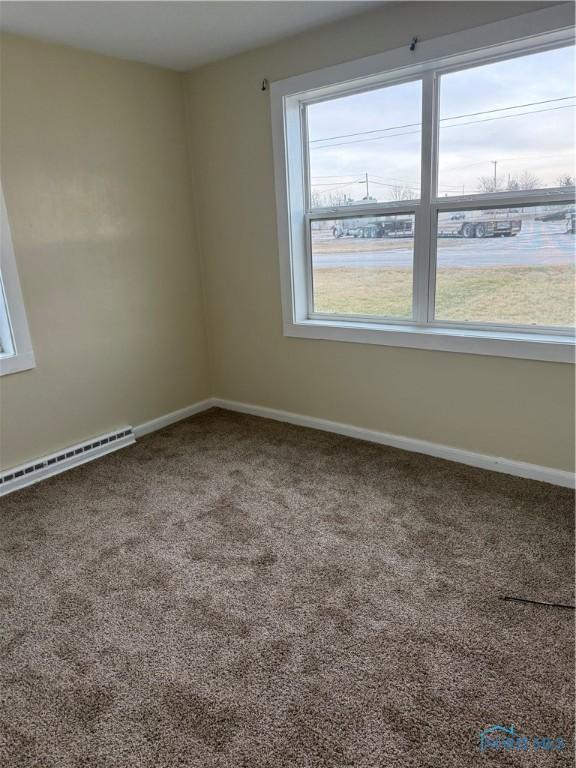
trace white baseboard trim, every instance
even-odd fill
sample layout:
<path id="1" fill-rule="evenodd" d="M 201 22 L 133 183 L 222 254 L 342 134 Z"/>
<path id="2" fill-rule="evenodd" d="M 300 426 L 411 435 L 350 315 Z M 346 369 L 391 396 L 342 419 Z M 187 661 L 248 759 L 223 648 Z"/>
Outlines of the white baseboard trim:
<path id="1" fill-rule="evenodd" d="M 134 427 L 134 432 L 136 439 L 150 433 L 161 429 L 182 420 L 213 407 L 214 404 L 212 399 L 206 399 L 184 408 L 169 413 Z"/>
<path id="2" fill-rule="evenodd" d="M 575 475 L 570 472 L 540 465 L 477 453 L 455 447 L 363 428 L 341 423 L 290 412 L 217 398 L 213 398 L 210 405 L 220 408 L 343 435 L 418 453 L 497 472 L 540 481 L 564 487 L 575 488 Z"/>
<path id="3" fill-rule="evenodd" d="M 134 427 L 133 432 L 136 439 L 194 415 L 215 407 L 333 433 L 427 455 L 497 472 L 571 488 L 575 487 L 574 473 L 557 469 L 504 458 L 486 455 L 423 440 L 396 435 L 272 408 L 218 398 L 209 398 L 184 408 L 167 414 Z M 0 490 L 0 496 L 97 458 L 134 442 L 133 438 L 124 438 L 113 445 L 103 446 L 89 453 L 72 458 L 64 463 L 48 467 L 33 477 L 23 477 Z"/>

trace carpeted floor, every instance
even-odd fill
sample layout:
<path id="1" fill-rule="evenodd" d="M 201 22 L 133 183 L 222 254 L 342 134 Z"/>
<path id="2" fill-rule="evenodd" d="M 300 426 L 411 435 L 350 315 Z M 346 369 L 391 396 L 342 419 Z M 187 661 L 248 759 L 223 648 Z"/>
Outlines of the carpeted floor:
<path id="1" fill-rule="evenodd" d="M 0 768 L 165 768 L 182 765 L 192 768 L 468 768 L 473 766 L 567 766 L 573 764 L 573 611 L 499 601 L 506 594 L 566 603 L 573 601 L 573 497 L 569 491 L 328 434 L 215 409 L 142 439 L 134 446 L 0 500 Z M 490 724 L 515 725 L 517 732 L 533 737 L 564 737 L 567 747 L 553 752 L 479 753 L 479 731 Z"/>

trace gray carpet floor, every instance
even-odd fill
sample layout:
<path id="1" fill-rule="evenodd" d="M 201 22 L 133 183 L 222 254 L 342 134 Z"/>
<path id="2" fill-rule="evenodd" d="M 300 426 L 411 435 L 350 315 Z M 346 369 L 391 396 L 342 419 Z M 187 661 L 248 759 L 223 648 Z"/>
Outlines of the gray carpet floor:
<path id="1" fill-rule="evenodd" d="M 132 447 L 0 499 L 0 768 L 173 768 L 330 768 L 516 766 L 573 765 L 573 611 L 500 601 L 507 594 L 564 603 L 573 602 L 573 497 L 570 491 L 320 432 L 214 409 L 144 438 Z M 517 732 L 533 737 L 564 737 L 567 747 L 553 752 L 479 753 L 479 731 L 491 724 L 515 725 Z"/>

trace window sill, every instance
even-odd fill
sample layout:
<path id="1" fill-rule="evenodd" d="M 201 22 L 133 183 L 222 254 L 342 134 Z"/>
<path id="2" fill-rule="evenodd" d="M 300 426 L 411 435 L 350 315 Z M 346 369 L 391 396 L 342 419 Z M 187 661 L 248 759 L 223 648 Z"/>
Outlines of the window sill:
<path id="1" fill-rule="evenodd" d="M 326 321 L 314 319 L 284 324 L 284 335 L 291 337 L 350 342 L 419 349 L 525 359 L 564 363 L 575 363 L 575 341 L 573 336 L 558 336 L 509 331 L 490 331 L 449 327 L 439 327 L 404 325 L 381 325 L 335 320 Z"/>
<path id="2" fill-rule="evenodd" d="M 6 375 L 32 369 L 36 367 L 35 358 L 33 352 L 23 352 L 19 354 L 7 355 L 0 355 L 0 376 Z"/>

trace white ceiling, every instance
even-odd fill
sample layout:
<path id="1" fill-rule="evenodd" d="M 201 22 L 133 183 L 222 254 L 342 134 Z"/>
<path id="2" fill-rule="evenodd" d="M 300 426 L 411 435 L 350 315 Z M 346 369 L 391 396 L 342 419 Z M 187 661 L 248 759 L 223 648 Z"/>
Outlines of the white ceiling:
<path id="1" fill-rule="evenodd" d="M 376 0 L 350 2 L 323 0 L 288 2 L 281 0 L 228 1 L 224 0 L 176 2 L 166 1 L 122 1 L 24 2 L 2 0 L 0 15 L 0 29 L 46 41 L 62 43 L 88 50 L 180 70 L 185 70 L 293 35 L 306 29 L 370 10 L 383 3 Z"/>

